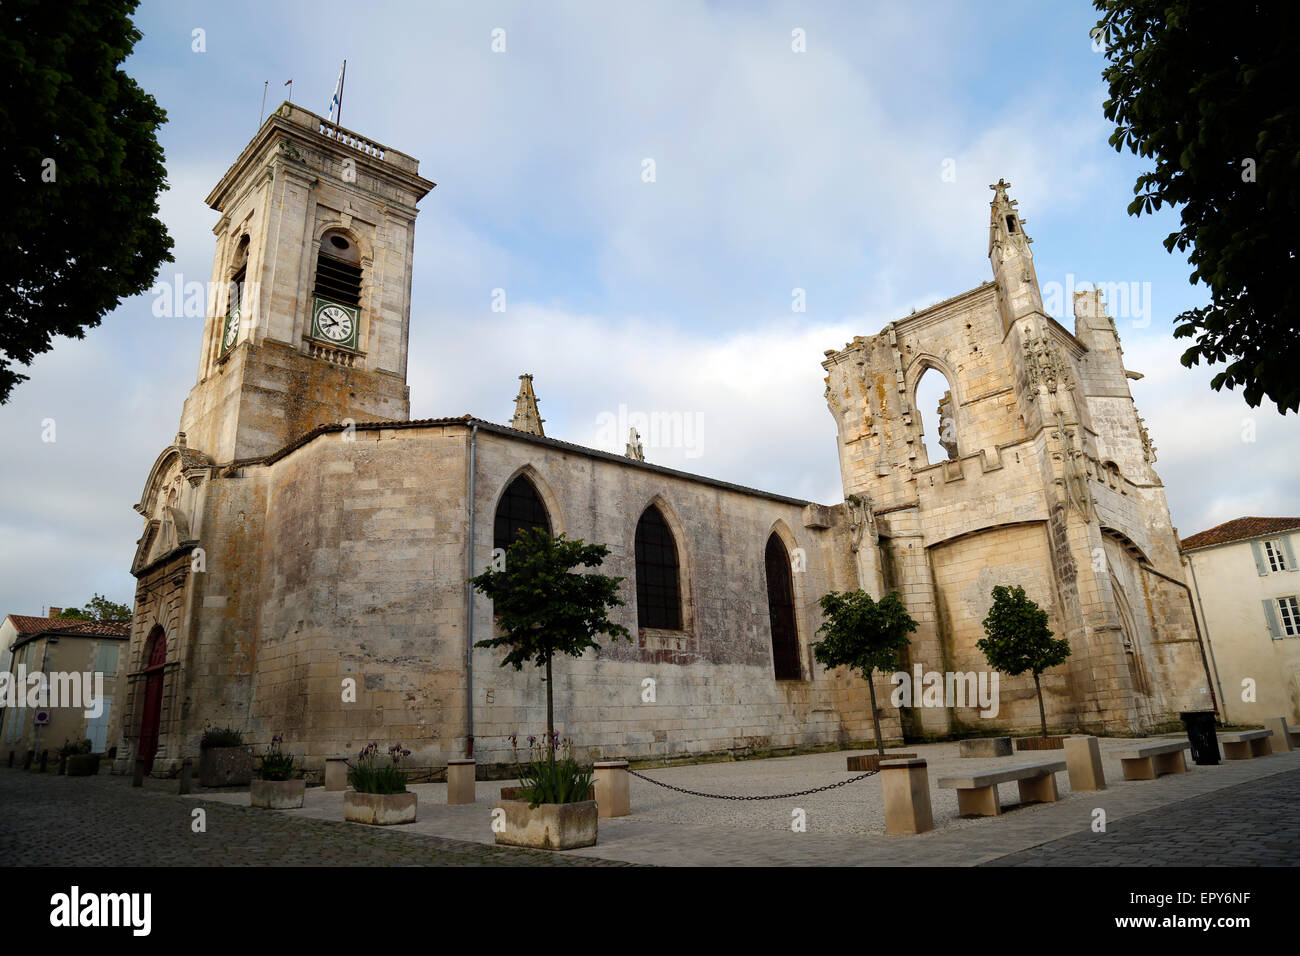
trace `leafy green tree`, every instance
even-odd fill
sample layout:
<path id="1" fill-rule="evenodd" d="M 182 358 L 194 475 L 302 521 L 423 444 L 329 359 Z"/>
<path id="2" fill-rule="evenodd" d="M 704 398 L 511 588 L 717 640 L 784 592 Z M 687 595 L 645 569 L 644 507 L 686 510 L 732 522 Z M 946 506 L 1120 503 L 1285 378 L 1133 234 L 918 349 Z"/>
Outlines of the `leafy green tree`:
<path id="1" fill-rule="evenodd" d="M 7 401 L 14 387 L 28 377 L 13 370 L 49 350 L 56 335 L 80 338 L 125 298 L 148 291 L 162 261 L 171 261 L 172 241 L 158 216 L 158 195 L 166 185 L 163 153 L 155 133 L 166 118 L 163 109 L 119 68 L 141 36 L 129 18 L 136 0 L 77 0 L 60 4 L 41 0 L 5 0 L 0 11 L 0 131 L 5 183 L 5 214 L 0 223 L 0 403 Z"/>
<path id="2" fill-rule="evenodd" d="M 1109 142 L 1152 161 L 1152 168 L 1138 176 L 1129 213 L 1136 216 L 1168 205 L 1181 207 L 1181 226 L 1163 241 L 1167 251 L 1189 252 L 1190 281 L 1207 285 L 1211 303 L 1177 315 L 1174 337 L 1196 339 L 1180 359 L 1184 365 L 1228 363 L 1210 381 L 1214 390 L 1241 388 L 1250 407 L 1270 399 L 1283 414 L 1300 408 L 1300 268 L 1295 229 L 1300 216 L 1300 101 L 1293 78 L 1300 57 L 1300 9 L 1286 2 L 1218 4 L 1194 0 L 1093 0 L 1102 17 L 1092 33 L 1110 63 L 1101 73 L 1110 86 L 1103 114 L 1117 125 Z"/>
<path id="3" fill-rule="evenodd" d="M 823 640 L 813 645 L 814 657 L 826 668 L 846 667 L 859 673 L 866 681 L 869 692 L 878 755 L 884 756 L 883 739 L 872 677 L 874 671 L 892 672 L 898 669 L 898 653 L 910 643 L 908 635 L 917 629 L 917 622 L 911 618 L 897 592 L 890 592 L 877 603 L 864 591 L 859 589 L 851 592 L 829 592 L 819 599 L 824 619 L 817 633 L 825 635 Z"/>
<path id="4" fill-rule="evenodd" d="M 132 609 L 128 606 L 110 601 L 105 597 L 97 593 L 84 609 L 73 607 L 66 609 L 54 617 L 62 619 L 85 620 L 117 622 L 130 621 L 132 616 Z"/>
<path id="5" fill-rule="evenodd" d="M 1037 695 L 1043 738 L 1048 737 L 1040 680 L 1040 676 L 1046 669 L 1063 663 L 1070 654 L 1068 639 L 1055 639 L 1048 625 L 1048 614 L 1027 596 L 1022 586 L 1009 587 L 1000 585 L 994 587 L 992 593 L 993 602 L 983 625 L 987 636 L 976 643 L 994 670 L 1013 676 L 1032 671 Z"/>
<path id="6" fill-rule="evenodd" d="M 594 573 L 575 572 L 573 568 L 601 566 L 609 548 L 551 535 L 538 527 L 522 530 L 506 551 L 504 568 L 490 567 L 469 581 L 476 589 L 492 600 L 500 634 L 475 643 L 476 648 L 509 647 L 501 665 L 521 670 L 525 661 L 544 668 L 547 699 L 547 743 L 553 760 L 556 743 L 553 712 L 552 660 L 556 655 L 581 656 L 587 649 L 599 647 L 596 636 L 632 639 L 626 628 L 607 619 L 609 609 L 625 604 L 617 595 L 623 578 Z"/>

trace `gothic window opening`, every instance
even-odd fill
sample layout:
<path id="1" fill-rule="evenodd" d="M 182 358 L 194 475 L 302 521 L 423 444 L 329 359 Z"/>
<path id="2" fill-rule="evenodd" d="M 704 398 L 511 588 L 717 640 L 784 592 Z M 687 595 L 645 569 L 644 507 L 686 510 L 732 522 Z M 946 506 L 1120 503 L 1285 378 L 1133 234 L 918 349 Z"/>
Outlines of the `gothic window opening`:
<path id="1" fill-rule="evenodd" d="M 680 630 L 682 621 L 679 584 L 679 566 L 676 545 L 671 531 L 658 508 L 651 506 L 642 514 L 636 529 L 635 548 L 638 624 L 640 628 Z"/>
<path id="2" fill-rule="evenodd" d="M 766 581 L 775 678 L 779 680 L 802 680 L 802 670 L 800 665 L 798 633 L 794 609 L 793 585 L 790 558 L 784 544 L 776 533 L 769 535 L 765 555 Z"/>
<path id="3" fill-rule="evenodd" d="M 235 254 L 229 292 L 229 312 L 238 313 L 244 301 L 246 283 L 247 265 L 250 243 L 250 238 L 246 235 L 241 239 Z"/>
<path id="4" fill-rule="evenodd" d="M 1016 231 L 1015 221 L 1013 216 L 1007 214 L 1006 221 L 1007 229 L 1009 233 L 1015 233 Z"/>
<path id="5" fill-rule="evenodd" d="M 497 507 L 494 522 L 494 549 L 507 550 L 522 530 L 529 528 L 536 528 L 551 534 L 551 526 L 547 510 L 532 482 L 521 474 L 508 486 Z"/>
<path id="6" fill-rule="evenodd" d="M 360 253 L 355 243 L 339 230 L 330 230 L 322 236 L 318 256 L 314 296 L 349 307 L 358 307 L 360 302 L 362 273 Z"/>
<path id="7" fill-rule="evenodd" d="M 914 394 L 914 408 L 919 420 L 923 443 L 927 453 L 927 463 L 932 464 L 959 457 L 957 437 L 957 409 L 950 384 L 942 372 L 935 368 L 927 368 L 918 380 Z"/>

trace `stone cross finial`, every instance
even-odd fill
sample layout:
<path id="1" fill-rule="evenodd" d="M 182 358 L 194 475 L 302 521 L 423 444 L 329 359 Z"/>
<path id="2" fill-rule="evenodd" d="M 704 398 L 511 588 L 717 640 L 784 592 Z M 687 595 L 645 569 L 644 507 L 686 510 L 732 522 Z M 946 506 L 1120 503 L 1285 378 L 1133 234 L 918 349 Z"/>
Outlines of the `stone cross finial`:
<path id="1" fill-rule="evenodd" d="M 1007 190 L 1011 184 L 1000 177 L 996 184 L 990 184 L 989 188 L 995 191 L 995 201 L 1007 201 Z"/>
<path id="2" fill-rule="evenodd" d="M 533 376 L 528 373 L 519 375 L 521 383 L 519 393 L 515 399 L 516 409 L 511 421 L 511 427 L 524 432 L 544 437 L 543 423 L 538 408 L 538 400 L 535 395 L 532 384 Z"/>
<path id="3" fill-rule="evenodd" d="M 639 461 L 645 461 L 644 449 L 639 434 L 635 428 L 631 428 L 629 434 L 629 438 L 625 453 L 627 457 Z"/>

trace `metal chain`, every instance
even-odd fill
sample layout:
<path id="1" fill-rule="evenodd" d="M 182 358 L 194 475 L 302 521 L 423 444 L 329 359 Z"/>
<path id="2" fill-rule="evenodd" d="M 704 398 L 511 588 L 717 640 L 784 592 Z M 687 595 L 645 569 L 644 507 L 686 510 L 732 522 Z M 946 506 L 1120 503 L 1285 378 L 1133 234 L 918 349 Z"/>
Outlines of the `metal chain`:
<path id="1" fill-rule="evenodd" d="M 666 789 L 694 796 L 716 799 L 738 801 L 753 801 L 787 799 L 839 788 L 877 774 L 879 770 L 873 770 L 845 780 L 820 787 L 798 792 L 773 795 L 746 796 L 705 793 L 671 785 L 628 769 L 630 775 Z"/>

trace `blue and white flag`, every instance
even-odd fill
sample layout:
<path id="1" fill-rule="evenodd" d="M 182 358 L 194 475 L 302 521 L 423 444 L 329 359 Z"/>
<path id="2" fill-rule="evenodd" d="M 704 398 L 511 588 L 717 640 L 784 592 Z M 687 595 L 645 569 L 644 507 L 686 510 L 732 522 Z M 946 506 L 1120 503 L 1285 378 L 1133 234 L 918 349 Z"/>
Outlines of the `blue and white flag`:
<path id="1" fill-rule="evenodd" d="M 329 118 L 330 121 L 336 121 L 336 117 L 341 118 L 341 105 L 346 64 L 346 59 L 342 65 L 330 105 Z"/>

